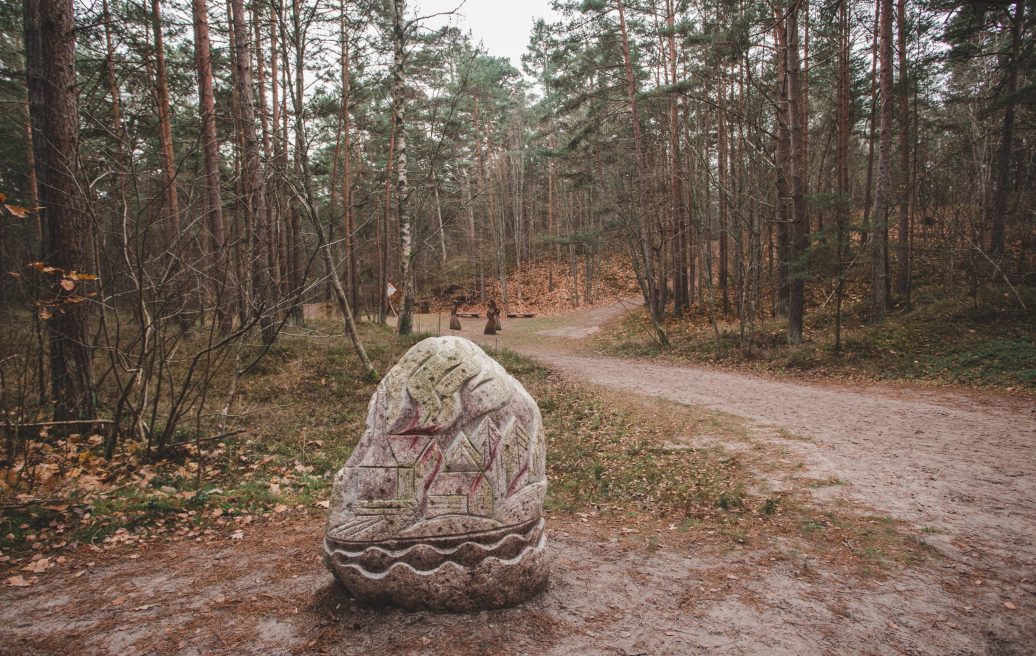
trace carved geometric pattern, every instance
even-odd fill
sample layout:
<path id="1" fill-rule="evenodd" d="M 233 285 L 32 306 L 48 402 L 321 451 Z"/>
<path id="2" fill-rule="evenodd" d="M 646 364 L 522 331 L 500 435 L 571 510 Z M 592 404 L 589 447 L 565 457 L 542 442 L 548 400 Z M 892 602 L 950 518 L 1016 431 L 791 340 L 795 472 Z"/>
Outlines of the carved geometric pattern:
<path id="1" fill-rule="evenodd" d="M 383 380 L 370 403 L 366 433 L 340 475 L 342 504 L 329 530 L 336 538 L 351 541 L 372 541 L 402 534 L 419 538 L 425 525 L 429 534 L 471 532 L 521 523 L 538 517 L 546 487 L 544 434 L 538 407 L 521 385 L 477 346 L 459 337 L 431 338 L 413 347 Z M 395 515 L 393 522 L 355 522 L 354 517 L 384 516 Z"/>
<path id="2" fill-rule="evenodd" d="M 429 338 L 415 345 L 383 379 L 370 403 L 365 434 L 334 482 L 324 552 L 330 568 L 358 599 L 393 602 L 407 606 L 452 609 L 491 607 L 513 604 L 543 588 L 547 576 L 542 506 L 546 490 L 546 448 L 541 416 L 534 400 L 516 380 L 476 345 L 459 337 Z"/>

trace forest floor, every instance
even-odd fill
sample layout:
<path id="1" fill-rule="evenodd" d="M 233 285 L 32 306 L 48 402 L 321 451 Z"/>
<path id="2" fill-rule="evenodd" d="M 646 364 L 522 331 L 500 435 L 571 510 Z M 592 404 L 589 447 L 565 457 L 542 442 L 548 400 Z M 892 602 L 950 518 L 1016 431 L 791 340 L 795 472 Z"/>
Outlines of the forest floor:
<path id="1" fill-rule="evenodd" d="M 552 470 L 548 518 L 552 584 L 544 594 L 514 609 L 460 615 L 359 608 L 340 590 L 320 561 L 321 511 L 302 504 L 237 529 L 180 541 L 159 540 L 113 549 L 80 549 L 32 586 L 0 588 L 0 653 L 172 653 L 627 654 L 1031 654 L 1036 646 L 1036 409 L 1027 400 L 995 393 L 886 384 L 803 383 L 708 368 L 618 358 L 592 353 L 588 344 L 603 324 L 618 319 L 629 306 L 619 303 L 565 316 L 505 321 L 502 335 L 482 336 L 482 321 L 468 320 L 461 334 L 480 342 L 512 368 L 518 361 L 503 348 L 531 357 L 557 372 L 530 387 L 544 407 L 549 453 L 579 473 Z M 615 435 L 652 428 L 641 445 L 601 441 L 599 426 L 611 408 L 622 408 L 632 422 Z M 691 475 L 690 464 L 719 474 L 699 477 L 685 513 L 665 486 Z M 440 330 L 437 316 L 419 316 L 416 330 Z M 594 416 L 574 415 L 565 395 Z"/>

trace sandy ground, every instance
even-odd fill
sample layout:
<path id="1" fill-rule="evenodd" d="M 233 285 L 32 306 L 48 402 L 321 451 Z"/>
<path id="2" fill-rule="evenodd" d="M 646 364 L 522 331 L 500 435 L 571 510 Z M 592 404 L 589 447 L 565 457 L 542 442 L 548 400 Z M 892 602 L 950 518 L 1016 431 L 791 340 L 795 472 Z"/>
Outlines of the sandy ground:
<path id="1" fill-rule="evenodd" d="M 942 554 L 920 565 L 895 567 L 891 576 L 865 577 L 798 549 L 779 533 L 736 546 L 703 530 L 677 531 L 664 523 L 621 524 L 599 517 L 550 516 L 552 579 L 547 593 L 515 609 L 456 616 L 363 609 L 350 602 L 318 560 L 322 517 L 309 513 L 253 526 L 241 540 L 157 544 L 140 551 L 71 554 L 69 565 L 30 588 L 0 590 L 0 653 L 353 654 L 1036 654 L 1036 415 L 1033 408 L 995 396 L 878 386 L 856 389 L 830 384 L 803 384 L 695 367 L 680 367 L 602 357 L 582 351 L 582 340 L 624 309 L 616 304 L 565 317 L 505 321 L 502 335 L 484 338 L 475 320 L 461 333 L 491 346 L 519 349 L 571 377 L 635 395 L 722 410 L 749 419 L 750 431 L 742 442 L 719 444 L 733 452 L 752 448 L 759 478 L 772 490 L 791 485 L 798 476 L 839 481 L 816 490 L 812 503 L 883 513 L 906 522 Z M 437 331 L 435 316 L 419 318 L 418 329 Z M 657 411 L 657 401 L 649 401 L 644 411 Z"/>

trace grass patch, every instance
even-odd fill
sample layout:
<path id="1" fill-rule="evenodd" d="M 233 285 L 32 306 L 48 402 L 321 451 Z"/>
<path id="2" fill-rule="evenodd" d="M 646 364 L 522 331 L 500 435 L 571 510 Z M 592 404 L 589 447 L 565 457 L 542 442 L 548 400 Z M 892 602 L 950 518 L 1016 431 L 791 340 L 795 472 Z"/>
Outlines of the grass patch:
<path id="1" fill-rule="evenodd" d="M 959 298 L 955 292 L 938 289 L 918 290 L 913 308 L 894 310 L 883 324 L 875 326 L 866 323 L 867 306 L 864 300 L 849 301 L 844 309 L 842 351 L 834 352 L 834 316 L 831 304 L 807 313 L 803 345 L 789 346 L 786 342 L 786 320 L 764 319 L 752 334 L 742 334 L 735 319 L 720 320 L 718 338 L 703 311 L 694 312 L 687 320 L 666 320 L 671 345 L 665 349 L 651 338 L 649 322 L 643 310 L 629 314 L 603 332 L 595 341 L 598 350 L 618 356 L 655 358 L 674 361 L 704 362 L 803 377 L 835 377 L 878 380 L 905 380 L 1036 391 L 1036 291 L 1021 289 L 1029 310 L 1022 310 L 1015 299 L 998 288 L 989 288 L 976 300 Z"/>

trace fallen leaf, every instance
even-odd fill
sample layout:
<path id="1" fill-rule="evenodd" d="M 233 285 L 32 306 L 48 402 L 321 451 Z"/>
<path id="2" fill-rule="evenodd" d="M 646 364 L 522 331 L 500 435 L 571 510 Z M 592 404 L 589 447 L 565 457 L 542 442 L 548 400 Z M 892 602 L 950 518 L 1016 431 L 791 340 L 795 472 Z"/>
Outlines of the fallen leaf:
<path id="1" fill-rule="evenodd" d="M 324 508 L 329 508 L 329 500 L 322 500 L 324 501 L 320 501 L 315 505 L 317 505 Z"/>
<path id="2" fill-rule="evenodd" d="M 286 512 L 289 508 L 287 505 L 281 504 L 277 504 L 274 509 L 274 512 L 279 514 L 282 513 Z"/>
<path id="3" fill-rule="evenodd" d="M 243 531 L 241 530 L 236 530 L 230 535 L 230 539 L 235 540 L 239 540 L 243 539 L 244 535 Z"/>
<path id="4" fill-rule="evenodd" d="M 126 601 L 126 597 L 124 596 L 120 596 L 113 600 L 110 605 L 113 606 L 117 606 L 121 605 Z"/>
<path id="5" fill-rule="evenodd" d="M 1005 609 L 1006 608 L 1010 610 L 1016 610 L 1017 606 L 1010 602 L 1004 602 Z"/>
<path id="6" fill-rule="evenodd" d="M 17 587 L 26 587 L 32 585 L 31 581 L 27 581 L 24 577 L 20 575 L 16 575 L 6 579 L 6 584 L 10 586 Z"/>
<path id="7" fill-rule="evenodd" d="M 158 606 L 158 604 L 147 604 L 134 608 L 134 611 L 145 611 L 149 610 Z"/>
<path id="8" fill-rule="evenodd" d="M 5 204 L 6 209 L 14 216 L 18 218 L 25 218 L 30 212 L 29 208 L 24 207 L 16 205 Z"/>
<path id="9" fill-rule="evenodd" d="M 36 573 L 40 573 L 44 572 L 52 566 L 48 558 L 42 558 L 24 566 L 21 570 Z"/>

